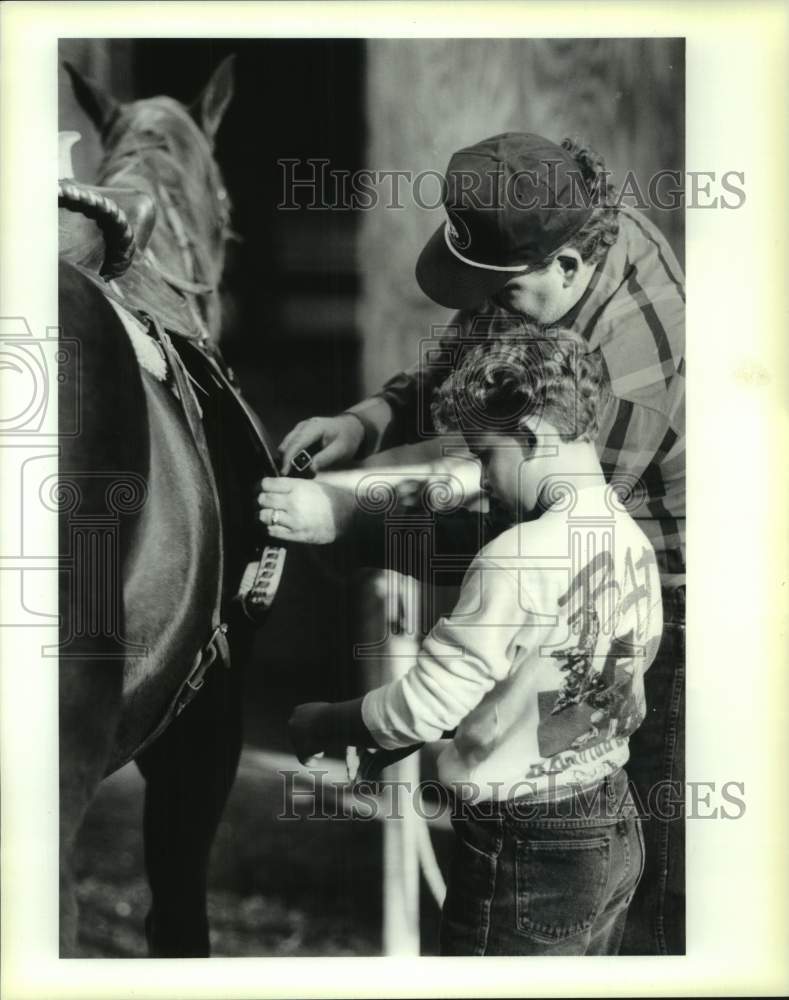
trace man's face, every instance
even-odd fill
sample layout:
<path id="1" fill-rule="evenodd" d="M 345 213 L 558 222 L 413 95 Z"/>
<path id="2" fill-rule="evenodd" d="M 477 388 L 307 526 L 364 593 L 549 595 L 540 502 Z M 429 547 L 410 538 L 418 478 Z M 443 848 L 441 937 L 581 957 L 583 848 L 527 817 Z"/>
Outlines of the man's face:
<path id="1" fill-rule="evenodd" d="M 518 315 L 544 325 L 548 325 L 555 322 L 568 312 L 577 299 L 575 281 L 568 282 L 568 270 L 560 257 L 556 257 L 547 266 L 516 275 L 497 293 L 492 298 L 493 302 L 513 315 Z"/>

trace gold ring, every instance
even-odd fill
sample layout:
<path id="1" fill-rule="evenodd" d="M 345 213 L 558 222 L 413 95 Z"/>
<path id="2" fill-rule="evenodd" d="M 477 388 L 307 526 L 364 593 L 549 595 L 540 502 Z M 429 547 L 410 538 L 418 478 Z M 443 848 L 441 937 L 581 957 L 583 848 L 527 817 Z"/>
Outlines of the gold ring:
<path id="1" fill-rule="evenodd" d="M 274 509 L 272 513 L 272 517 L 271 522 L 272 526 L 276 526 L 278 523 L 279 513 L 279 509 Z"/>

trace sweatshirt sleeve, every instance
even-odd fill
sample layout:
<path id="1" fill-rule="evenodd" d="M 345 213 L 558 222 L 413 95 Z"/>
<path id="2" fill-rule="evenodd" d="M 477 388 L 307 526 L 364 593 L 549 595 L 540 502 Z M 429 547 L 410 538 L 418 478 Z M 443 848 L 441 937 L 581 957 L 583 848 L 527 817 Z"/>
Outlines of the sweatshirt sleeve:
<path id="1" fill-rule="evenodd" d="M 362 703 L 363 721 L 378 745 L 386 749 L 439 739 L 444 731 L 454 728 L 510 670 L 528 609 L 522 608 L 518 574 L 489 561 L 480 554 L 469 569 L 457 603 L 451 615 L 439 620 L 424 641 L 415 664 L 405 675 L 367 694 Z"/>

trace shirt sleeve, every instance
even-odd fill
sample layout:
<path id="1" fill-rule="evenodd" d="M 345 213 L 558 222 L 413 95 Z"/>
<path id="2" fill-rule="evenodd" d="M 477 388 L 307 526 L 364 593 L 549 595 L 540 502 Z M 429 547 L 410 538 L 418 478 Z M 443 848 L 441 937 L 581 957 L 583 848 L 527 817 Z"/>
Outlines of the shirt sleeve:
<path id="1" fill-rule="evenodd" d="M 413 365 L 390 378 L 378 393 L 349 408 L 349 412 L 355 413 L 365 426 L 365 440 L 361 457 L 401 445 L 419 442 L 433 434 L 431 407 L 434 392 L 449 373 L 445 353 L 441 352 L 445 344 L 452 343 L 467 325 L 465 314 L 457 313 L 445 329 L 445 336 L 439 341 L 437 350 L 428 353 Z"/>
<path id="2" fill-rule="evenodd" d="M 469 569 L 456 606 L 450 616 L 439 620 L 423 643 L 415 664 L 404 676 L 367 694 L 362 703 L 362 719 L 378 745 L 386 749 L 439 739 L 444 731 L 452 729 L 475 708 L 494 685 L 508 675 L 521 641 L 524 622 L 529 609 L 522 606 L 518 574 L 478 556 Z"/>

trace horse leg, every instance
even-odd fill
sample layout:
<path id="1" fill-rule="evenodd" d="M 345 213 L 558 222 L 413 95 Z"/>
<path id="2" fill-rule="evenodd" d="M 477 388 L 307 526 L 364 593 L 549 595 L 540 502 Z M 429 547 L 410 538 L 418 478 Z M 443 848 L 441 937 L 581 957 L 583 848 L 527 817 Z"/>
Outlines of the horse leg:
<path id="1" fill-rule="evenodd" d="M 151 906 L 145 922 L 150 957 L 207 957 L 210 951 L 207 911 L 207 874 L 209 858 L 215 834 L 237 771 L 242 742 L 242 666 L 245 659 L 237 641 L 232 646 L 233 664 L 229 670 L 217 665 L 208 672 L 203 690 L 156 741 L 136 761 L 146 781 L 144 816 L 145 865 L 151 892 Z"/>
<path id="2" fill-rule="evenodd" d="M 61 662 L 59 719 L 60 727 L 60 957 L 73 957 L 77 955 L 77 934 L 78 916 L 72 863 L 75 840 L 87 809 L 105 772 L 120 715 L 122 682 L 122 662 L 100 661 Z"/>
<path id="3" fill-rule="evenodd" d="M 148 467 L 145 402 L 135 354 L 121 323 L 99 289 L 66 262 L 59 261 L 59 314 L 64 337 L 79 344 L 73 366 L 65 365 L 58 395 L 61 422 L 69 423 L 70 414 L 79 414 L 79 433 L 62 437 L 59 470 L 59 554 L 62 561 L 59 588 L 61 654 L 59 680 L 61 925 L 60 930 L 62 955 L 73 955 L 76 949 L 77 915 L 72 868 L 74 842 L 87 809 L 108 766 L 121 713 L 125 648 L 121 638 L 125 633 L 124 609 L 119 599 L 129 535 L 124 531 L 112 561 L 94 558 L 97 550 L 112 556 L 112 550 L 92 548 L 91 531 L 113 525 L 118 512 L 111 505 L 114 487 L 125 489 L 129 476 L 144 477 Z"/>

